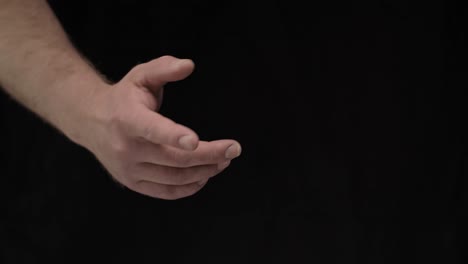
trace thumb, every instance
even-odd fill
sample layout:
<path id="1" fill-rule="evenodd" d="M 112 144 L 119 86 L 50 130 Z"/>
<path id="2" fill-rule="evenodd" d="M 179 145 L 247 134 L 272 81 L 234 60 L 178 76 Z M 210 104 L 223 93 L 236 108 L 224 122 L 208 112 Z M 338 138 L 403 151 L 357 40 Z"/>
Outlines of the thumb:
<path id="1" fill-rule="evenodd" d="M 147 88 L 157 94 L 166 83 L 182 80 L 189 76 L 194 71 L 194 63 L 189 59 L 181 59 L 171 56 L 164 56 L 148 62 L 138 65 L 131 70 L 124 78 L 130 81 L 138 86 Z"/>

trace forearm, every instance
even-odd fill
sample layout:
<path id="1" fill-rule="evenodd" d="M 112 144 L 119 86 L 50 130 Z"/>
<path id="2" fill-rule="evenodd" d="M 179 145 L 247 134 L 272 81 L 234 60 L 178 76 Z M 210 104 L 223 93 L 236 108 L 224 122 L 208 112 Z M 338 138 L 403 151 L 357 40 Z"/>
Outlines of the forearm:
<path id="1" fill-rule="evenodd" d="M 76 141 L 79 135 L 74 135 L 73 126 L 79 119 L 92 114 L 87 110 L 97 90 L 106 86 L 105 82 L 99 75 L 78 53 L 67 38 L 61 26 L 45 0 L 0 0 L 0 86 L 19 102 Z"/>

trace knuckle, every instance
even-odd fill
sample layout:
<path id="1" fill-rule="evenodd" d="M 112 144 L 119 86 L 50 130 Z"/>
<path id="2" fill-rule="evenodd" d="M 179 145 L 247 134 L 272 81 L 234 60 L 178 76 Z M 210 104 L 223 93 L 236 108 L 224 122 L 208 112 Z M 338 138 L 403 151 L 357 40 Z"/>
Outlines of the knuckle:
<path id="1" fill-rule="evenodd" d="M 173 170 L 169 176 L 171 180 L 171 184 L 177 186 L 182 186 L 186 187 L 198 181 L 205 181 L 214 176 L 218 173 L 217 165 L 208 167 L 202 166 L 198 168 L 189 168 L 177 169 Z"/>
<path id="2" fill-rule="evenodd" d="M 217 150 L 212 149 L 202 152 L 198 155 L 198 159 L 200 163 L 208 164 L 212 164 L 220 162 L 219 161 L 224 159 L 224 156 Z"/>
<path id="3" fill-rule="evenodd" d="M 193 162 L 193 158 L 192 156 L 182 152 L 178 151 L 174 151 L 171 158 L 174 162 L 176 166 L 184 168 L 192 166 Z"/>
<path id="4" fill-rule="evenodd" d="M 117 168 L 115 174 L 119 180 L 122 184 L 127 185 L 133 185 L 131 186 L 138 184 L 140 177 L 139 179 L 137 171 L 130 163 L 122 162 L 121 162 Z"/>
<path id="5" fill-rule="evenodd" d="M 171 186 L 167 185 L 163 187 L 161 192 L 160 195 L 163 199 L 170 200 L 176 200 L 182 198 L 184 198 L 178 194 L 177 188 L 179 187 L 175 186 Z"/>
<path id="6" fill-rule="evenodd" d="M 215 162 L 219 160 L 221 156 L 219 152 L 220 151 L 210 151 L 208 154 L 208 158 L 210 162 Z"/>
<path id="7" fill-rule="evenodd" d="M 169 200 L 175 200 L 191 196 L 195 194 L 203 188 L 203 185 L 201 185 L 197 183 L 193 183 L 185 186 L 166 186 L 163 195 L 164 199 Z"/>
<path id="8" fill-rule="evenodd" d="M 201 189 L 205 187 L 209 180 L 210 179 L 207 179 L 200 181 L 197 183 L 199 186 L 196 192 L 200 191 Z"/>
<path id="9" fill-rule="evenodd" d="M 147 63 L 142 63 L 140 64 L 139 64 L 135 66 L 130 70 L 130 74 L 135 78 L 136 78 L 140 77 L 143 70 L 146 64 Z"/>
<path id="10" fill-rule="evenodd" d="M 212 165 L 210 168 L 210 173 L 209 177 L 211 177 L 215 176 L 223 170 L 224 169 L 221 169 L 217 166 L 219 165 Z"/>
<path id="11" fill-rule="evenodd" d="M 166 63 L 171 61 L 176 57 L 174 57 L 170 55 L 164 55 L 160 57 L 159 56 L 159 60 L 163 61 L 161 62 L 166 62 Z"/>
<path id="12" fill-rule="evenodd" d="M 184 185 L 190 182 L 190 180 L 188 176 L 190 174 L 188 174 L 186 169 L 179 169 L 175 168 L 177 169 L 172 169 L 169 173 L 169 175 L 168 175 L 172 181 L 172 184 L 175 185 Z"/>
<path id="13" fill-rule="evenodd" d="M 127 177 L 126 177 L 124 181 L 125 182 L 122 182 L 125 186 L 131 190 L 135 191 L 136 192 L 142 193 L 144 192 L 141 185 L 141 182 L 140 182 L 136 180 L 132 180 Z"/>
<path id="14" fill-rule="evenodd" d="M 166 200 L 172 201 L 177 200 L 182 198 L 184 197 L 181 197 L 173 195 L 168 195 L 170 196 L 162 196 L 159 198 Z"/>
<path id="15" fill-rule="evenodd" d="M 125 158 L 128 156 L 129 148 L 128 144 L 124 142 L 121 140 L 114 140 L 111 144 L 111 149 L 114 154 L 115 155 L 119 158 Z"/>
<path id="16" fill-rule="evenodd" d="M 180 190 L 178 195 L 176 196 L 179 197 L 175 199 L 178 199 L 183 198 L 191 196 L 195 194 L 201 190 L 202 186 L 201 186 L 196 183 L 186 187 L 185 188 Z"/>
<path id="17" fill-rule="evenodd" d="M 119 131 L 126 127 L 127 123 L 128 123 L 126 119 L 127 119 L 124 115 L 120 114 L 120 111 L 116 111 L 108 116 L 108 123 L 110 128 L 115 131 Z"/>
<path id="18" fill-rule="evenodd" d="M 205 166 L 198 168 L 198 170 L 197 171 L 193 173 L 193 180 L 202 181 L 207 179 L 211 177 L 217 172 L 216 167 L 217 166 Z"/>
<path id="19" fill-rule="evenodd" d="M 129 166 L 125 166 L 122 168 L 124 177 L 129 184 L 136 184 L 142 179 L 141 174 L 138 170 L 129 168 Z"/>
<path id="20" fill-rule="evenodd" d="M 176 200 L 194 195 L 202 189 L 206 184 L 209 180 L 202 180 L 198 182 L 182 186 L 164 185 L 160 185 L 156 187 L 152 185 L 147 185 L 147 183 L 139 181 L 126 184 L 128 188 L 134 191 L 151 197 L 166 200 Z"/>
<path id="21" fill-rule="evenodd" d="M 191 186 L 187 191 L 186 196 L 191 196 L 197 193 L 205 186 L 206 182 L 202 181 L 204 182 L 199 183 L 195 183 L 191 185 Z"/>
<path id="22" fill-rule="evenodd" d="M 152 127 L 151 127 L 147 125 L 143 129 L 143 138 L 149 141 L 153 138 L 154 134 Z"/>
<path id="23" fill-rule="evenodd" d="M 129 72 L 127 76 L 128 76 L 129 80 L 130 81 L 138 85 L 138 84 L 142 83 L 143 80 L 144 82 L 145 76 L 145 68 L 147 64 L 148 63 L 142 63 L 133 67 Z"/>

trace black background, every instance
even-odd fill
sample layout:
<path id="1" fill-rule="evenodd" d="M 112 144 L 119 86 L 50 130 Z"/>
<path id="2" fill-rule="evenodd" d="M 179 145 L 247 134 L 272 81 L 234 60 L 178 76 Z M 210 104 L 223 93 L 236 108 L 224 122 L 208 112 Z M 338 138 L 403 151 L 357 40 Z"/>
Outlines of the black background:
<path id="1" fill-rule="evenodd" d="M 465 261 L 467 193 L 466 96 L 467 13 L 458 2 L 364 1 L 227 1 L 212 3 L 200 1 L 50 1 L 74 44 L 109 79 L 118 81 L 135 65 L 167 54 L 195 60 L 196 70 L 189 79 L 168 85 L 161 113 L 194 129 L 205 140 L 234 137 L 243 145 L 243 155 L 195 196 L 177 201 L 166 201 L 149 198 L 117 186 L 88 151 L 72 143 L 51 127 L 5 95 L 1 94 L 1 173 L 0 263 L 82 262 L 97 259 L 117 263 L 339 263 L 461 263 Z"/>

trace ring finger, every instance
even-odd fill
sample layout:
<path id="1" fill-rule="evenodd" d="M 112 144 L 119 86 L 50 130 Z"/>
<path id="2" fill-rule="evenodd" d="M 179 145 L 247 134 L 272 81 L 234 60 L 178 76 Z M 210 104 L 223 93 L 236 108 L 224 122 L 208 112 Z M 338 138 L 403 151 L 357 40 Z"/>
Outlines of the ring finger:
<path id="1" fill-rule="evenodd" d="M 160 184 L 173 185 L 177 186 L 190 184 L 206 180 L 216 175 L 225 169 L 230 163 L 228 160 L 227 162 L 213 165 L 203 165 L 186 168 L 179 168 L 159 165 L 148 163 L 140 163 L 134 173 L 138 178 L 139 181 L 146 181 Z"/>

